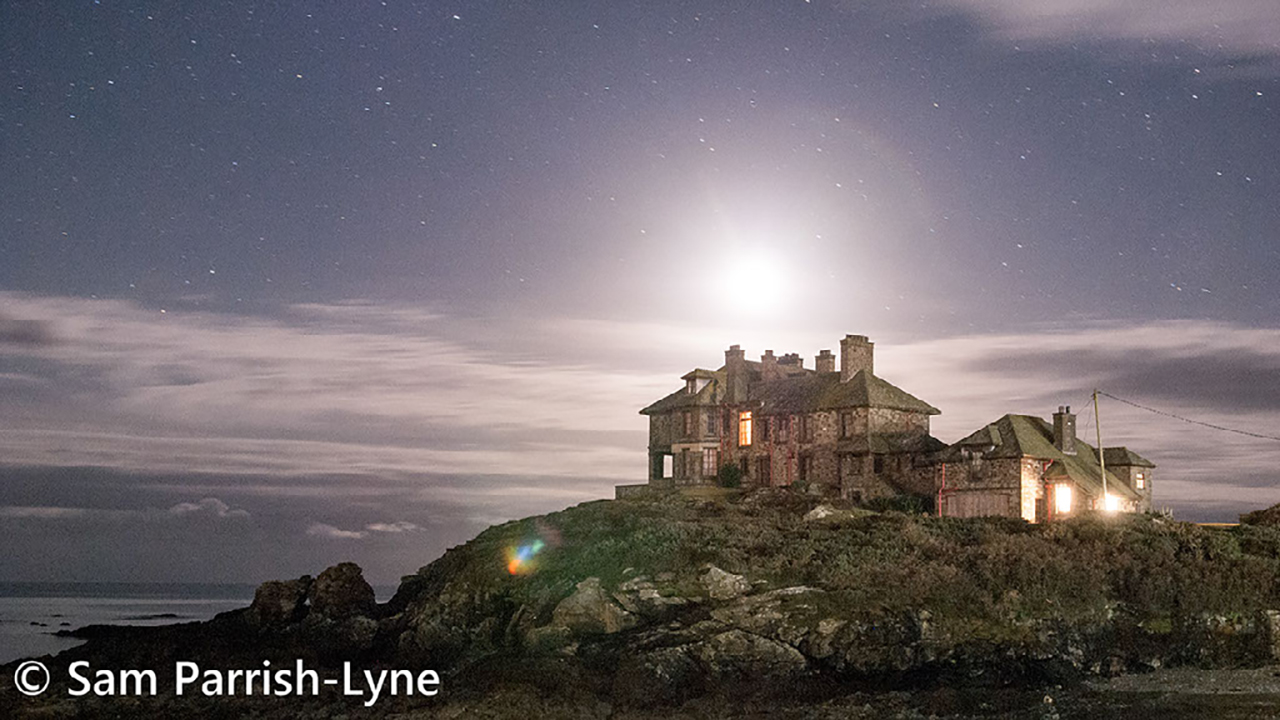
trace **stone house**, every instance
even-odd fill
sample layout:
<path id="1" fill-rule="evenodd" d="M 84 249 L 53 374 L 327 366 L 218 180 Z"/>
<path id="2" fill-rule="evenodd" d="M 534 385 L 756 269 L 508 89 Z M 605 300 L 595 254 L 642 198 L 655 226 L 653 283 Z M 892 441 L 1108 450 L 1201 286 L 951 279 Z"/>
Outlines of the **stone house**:
<path id="1" fill-rule="evenodd" d="M 959 517 L 994 515 L 1020 517 L 1031 522 L 1044 522 L 1089 510 L 1144 512 L 1151 509 L 1153 463 L 1124 447 L 1105 448 L 1106 494 L 1103 490 L 1102 469 L 1096 449 L 1076 438 L 1076 417 L 1068 407 L 1059 407 L 1052 424 L 1036 416 L 1007 414 L 928 458 L 927 464 L 937 490 L 937 505 L 940 515 Z"/>
<path id="2" fill-rule="evenodd" d="M 829 350 L 820 351 L 812 370 L 803 367 L 803 361 L 796 353 L 777 357 L 767 350 L 758 361 L 748 361 L 737 344 L 726 350 L 724 365 L 717 370 L 695 369 L 681 377 L 685 386 L 639 411 L 649 417 L 649 485 L 619 487 L 619 497 L 639 488 L 666 488 L 714 484 L 723 466 L 737 466 L 744 485 L 769 486 L 800 484 L 814 491 L 862 500 L 904 493 L 927 495 L 935 492 L 930 472 L 918 472 L 917 464 L 928 454 L 945 446 L 930 435 L 930 417 L 940 411 L 874 374 L 874 345 L 865 336 L 847 335 L 841 342 L 840 367 Z"/>

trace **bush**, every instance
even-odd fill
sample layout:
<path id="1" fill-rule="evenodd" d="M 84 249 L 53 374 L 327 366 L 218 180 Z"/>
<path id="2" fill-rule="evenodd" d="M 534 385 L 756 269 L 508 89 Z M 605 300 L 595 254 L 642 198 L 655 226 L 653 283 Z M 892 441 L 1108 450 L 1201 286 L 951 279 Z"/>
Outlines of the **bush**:
<path id="1" fill-rule="evenodd" d="M 894 495 L 896 496 L 880 497 L 874 498 L 863 503 L 865 508 L 879 512 L 896 511 L 911 514 L 919 514 L 923 513 L 932 514 L 935 508 L 934 498 L 928 496 L 912 495 Z"/>
<path id="2" fill-rule="evenodd" d="M 727 488 L 739 488 L 742 483 L 742 472 L 739 466 L 732 464 L 725 464 L 720 467 L 717 476 L 717 483 L 720 487 Z"/>

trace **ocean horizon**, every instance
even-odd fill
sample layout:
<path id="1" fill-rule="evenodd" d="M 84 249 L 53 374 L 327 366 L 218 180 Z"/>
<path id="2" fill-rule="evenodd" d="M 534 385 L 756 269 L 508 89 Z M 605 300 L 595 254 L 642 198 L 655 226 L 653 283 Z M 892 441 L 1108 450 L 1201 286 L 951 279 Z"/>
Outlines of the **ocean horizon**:
<path id="1" fill-rule="evenodd" d="M 81 639 L 57 636 L 53 633 L 99 624 L 141 626 L 156 626 L 208 620 L 220 613 L 249 606 L 257 585 L 246 583 L 201 583 L 45 582 L 22 582 L 0 581 L 0 663 L 55 654 L 84 643 Z M 394 594 L 395 586 L 373 586 L 379 602 L 384 602 Z"/>

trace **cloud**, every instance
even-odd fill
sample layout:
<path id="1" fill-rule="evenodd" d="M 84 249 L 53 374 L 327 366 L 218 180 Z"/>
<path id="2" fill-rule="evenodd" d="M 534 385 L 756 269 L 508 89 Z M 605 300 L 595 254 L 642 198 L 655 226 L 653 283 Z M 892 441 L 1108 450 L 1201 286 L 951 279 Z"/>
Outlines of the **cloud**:
<path id="1" fill-rule="evenodd" d="M 410 532 L 420 530 L 419 526 L 409 522 L 400 521 L 391 523 L 373 523 L 366 526 L 367 530 L 372 532 L 389 533 L 399 533 Z"/>
<path id="2" fill-rule="evenodd" d="M 51 327 L 48 323 L 32 320 L 22 320 L 0 315 L 0 345 L 6 344 L 36 347 L 53 345 L 56 341 Z"/>
<path id="3" fill-rule="evenodd" d="M 1189 45 L 1183 56 L 1199 54 L 1235 59 L 1246 58 L 1275 58 L 1280 55 L 1280 15 L 1274 0 L 1162 0 L 1158 2 L 1119 2 L 1107 0 L 941 0 L 932 5 L 933 12 L 958 11 L 974 18 L 994 36 L 1006 43 L 1065 45 L 1112 42 L 1139 45 L 1147 49 L 1146 58 L 1153 44 Z M 866 6 L 866 2 L 845 2 L 844 7 L 855 11 Z"/>
<path id="4" fill-rule="evenodd" d="M 169 508 L 169 514 L 180 516 L 198 514 L 221 518 L 238 517 L 248 517 L 249 513 L 242 509 L 233 509 L 224 502 L 217 498 L 207 497 L 195 503 L 185 502 L 176 504 Z"/>
<path id="5" fill-rule="evenodd" d="M 314 536 L 332 539 L 363 539 L 369 534 L 364 531 L 353 531 L 343 530 L 328 524 L 320 523 L 314 523 L 308 527 L 306 534 L 310 536 Z"/>
<path id="6" fill-rule="evenodd" d="M 54 519 L 79 518 L 87 516 L 91 511 L 85 508 L 63 507 L 17 506 L 0 506 L 0 518 L 19 518 Z"/>

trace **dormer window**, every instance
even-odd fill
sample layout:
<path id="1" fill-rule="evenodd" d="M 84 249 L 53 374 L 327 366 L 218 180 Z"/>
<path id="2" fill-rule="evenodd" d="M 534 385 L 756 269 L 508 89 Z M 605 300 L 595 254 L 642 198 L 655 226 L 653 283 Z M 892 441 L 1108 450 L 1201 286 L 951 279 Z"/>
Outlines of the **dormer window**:
<path id="1" fill-rule="evenodd" d="M 686 390 L 688 394 L 695 394 L 697 391 L 697 382 L 695 378 L 688 378 L 686 386 Z"/>

